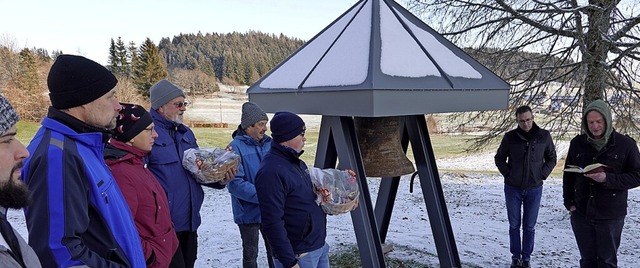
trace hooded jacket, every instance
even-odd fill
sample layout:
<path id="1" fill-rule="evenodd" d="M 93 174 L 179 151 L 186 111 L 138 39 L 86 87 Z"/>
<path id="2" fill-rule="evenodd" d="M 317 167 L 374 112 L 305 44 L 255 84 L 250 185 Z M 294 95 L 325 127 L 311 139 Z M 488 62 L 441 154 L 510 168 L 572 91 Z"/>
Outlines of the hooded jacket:
<path id="1" fill-rule="evenodd" d="M 502 140 L 500 145 L 494 158 L 495 164 L 504 178 L 505 184 L 524 190 L 533 188 L 542 185 L 544 180 L 549 176 L 556 164 L 557 158 L 555 148 L 550 133 L 546 130 L 542 129 L 534 123 L 531 129 L 527 134 L 519 128 L 519 127 L 506 133 Z"/>
<path id="2" fill-rule="evenodd" d="M 609 107 L 606 103 L 600 100 L 596 100 L 587 106 L 582 117 L 583 134 L 578 135 L 571 140 L 565 164 L 565 168 L 569 165 L 575 165 L 583 167 L 595 163 L 601 163 L 608 166 L 606 173 L 606 181 L 602 183 L 597 182 L 579 173 L 564 172 L 563 179 L 563 195 L 565 207 L 569 210 L 571 206 L 575 206 L 577 214 L 589 219 L 602 220 L 618 218 L 627 214 L 627 205 L 628 189 L 640 186 L 640 154 L 636 142 L 628 136 L 617 133 L 612 126 L 612 119 Z M 603 139 L 595 139 L 590 132 L 586 123 L 586 115 L 591 111 L 596 111 L 603 115 L 606 122 L 606 128 Z"/>
<path id="3" fill-rule="evenodd" d="M 161 185 L 148 169 L 144 157 L 149 153 L 114 139 L 111 139 L 105 150 L 104 157 L 126 200 L 139 233 L 145 258 L 147 262 L 147 267 L 168 267 L 175 252 L 178 247 L 178 241 L 169 211 L 167 197 Z"/>
<path id="4" fill-rule="evenodd" d="M 151 110 L 150 113 L 152 115 L 158 136 L 155 140 L 152 150 L 148 158 L 148 165 L 149 169 L 155 176 L 163 187 L 167 195 L 170 209 L 170 213 L 177 232 L 185 231 L 196 232 L 201 223 L 201 218 L 200 211 L 204 198 L 204 192 L 201 185 L 192 176 L 187 170 L 183 168 L 182 162 L 185 150 L 192 148 L 198 148 L 195 135 L 187 126 L 170 121 L 165 118 L 155 110 Z M 214 188 L 221 189 L 225 186 L 217 183 L 206 185 Z"/>
<path id="5" fill-rule="evenodd" d="M 103 158 L 104 142 L 104 133 L 97 131 L 84 131 L 80 133 L 69 127 L 73 125 L 77 128 L 91 129 L 91 127 L 64 113 L 51 108 L 48 116 L 43 119 L 42 126 L 36 133 L 27 148 L 30 154 L 22 170 L 22 177 L 32 194 L 32 203 L 25 211 L 29 237 L 29 242 L 45 267 L 64 267 L 85 265 L 91 267 L 145 267 L 145 261 L 137 230 L 126 202 L 121 192 Z"/>
<path id="6" fill-rule="evenodd" d="M 264 135 L 262 139 L 258 141 L 247 135 L 243 129 L 239 126 L 237 130 L 232 133 L 233 139 L 229 145 L 241 158 L 235 178 L 227 184 L 227 189 L 231 195 L 234 220 L 235 224 L 252 224 L 261 222 L 260 211 L 255 186 L 256 174 L 264 157 L 271 147 L 271 137 Z"/>
<path id="7" fill-rule="evenodd" d="M 20 251 L 22 255 L 22 259 L 26 267 L 31 268 L 37 268 L 41 267 L 38 257 L 33 250 L 16 230 L 12 228 L 12 230 L 18 240 Z M 14 259 L 14 255 L 9 248 L 4 246 L 0 243 L 0 267 L 9 268 L 14 268 L 22 267 L 18 260 Z M 0 207 L 0 217 L 6 220 L 7 209 L 1 206 Z"/>
<path id="8" fill-rule="evenodd" d="M 263 230 L 272 247 L 274 257 L 278 259 L 285 267 L 292 267 L 297 263 L 296 254 L 306 253 L 324 247 L 326 235 L 326 214 L 316 202 L 316 197 L 307 166 L 299 157 L 299 153 L 292 149 L 273 142 L 271 148 L 260 165 L 260 168 L 256 176 L 256 189 L 259 201 Z"/>

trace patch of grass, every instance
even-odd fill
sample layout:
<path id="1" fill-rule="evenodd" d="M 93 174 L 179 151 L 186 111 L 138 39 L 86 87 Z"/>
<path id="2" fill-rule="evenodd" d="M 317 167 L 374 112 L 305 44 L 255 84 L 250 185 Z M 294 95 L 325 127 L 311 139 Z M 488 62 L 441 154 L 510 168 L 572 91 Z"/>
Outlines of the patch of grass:
<path id="1" fill-rule="evenodd" d="M 16 137 L 20 142 L 26 146 L 27 146 L 41 125 L 40 122 L 33 122 L 19 121 L 16 126 L 17 128 L 17 133 Z"/>
<path id="2" fill-rule="evenodd" d="M 462 156 L 466 154 L 465 150 L 469 145 L 468 141 L 473 136 L 463 135 L 450 136 L 446 135 L 430 135 L 432 145 L 437 158 Z M 236 128 L 192 128 L 201 148 L 210 148 L 214 147 L 225 148 L 232 139 L 231 135 Z M 305 133 L 306 143 L 304 149 L 305 153 L 300 157 L 309 165 L 313 165 L 315 160 L 315 154 L 317 149 L 318 137 L 319 134 L 318 129 L 310 129 Z M 32 122 L 20 121 L 18 124 L 18 133 L 17 137 L 24 145 L 28 144 L 37 130 L 40 126 L 40 122 Z M 413 159 L 413 155 L 410 146 L 408 154 L 409 159 Z"/>
<path id="3" fill-rule="evenodd" d="M 358 268 L 362 267 L 360 258 L 359 251 L 356 245 L 344 245 L 337 250 L 333 249 L 329 257 L 330 266 L 334 267 L 349 268 Z M 401 260 L 389 257 L 385 255 L 384 257 L 385 261 L 385 266 L 389 268 L 403 268 L 407 267 L 418 268 L 427 268 L 432 267 L 415 261 L 409 260 Z"/>
<path id="4" fill-rule="evenodd" d="M 433 149 L 436 157 L 441 158 L 450 158 L 454 157 L 463 156 L 467 154 L 466 150 L 471 146 L 470 140 L 474 137 L 467 135 L 433 135 L 433 133 L 430 137 Z"/>
<path id="5" fill-rule="evenodd" d="M 330 266 L 344 268 L 358 268 L 362 267 L 358 247 L 354 244 L 341 244 L 339 245 L 333 245 L 329 257 Z M 426 268 L 439 267 L 438 265 L 432 266 L 412 260 L 402 260 L 390 257 L 386 253 L 384 256 L 385 266 L 389 268 Z M 434 260 L 438 258 L 435 254 L 400 245 L 393 245 L 395 249 L 415 256 L 429 256 Z M 467 268 L 478 268 L 482 267 L 473 264 L 461 263 L 462 267 Z"/>

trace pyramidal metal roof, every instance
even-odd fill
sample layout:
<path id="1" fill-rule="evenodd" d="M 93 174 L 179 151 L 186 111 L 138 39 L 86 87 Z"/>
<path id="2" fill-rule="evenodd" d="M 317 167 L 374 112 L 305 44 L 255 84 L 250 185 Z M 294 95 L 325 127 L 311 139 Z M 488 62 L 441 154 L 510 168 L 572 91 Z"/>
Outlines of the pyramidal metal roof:
<path id="1" fill-rule="evenodd" d="M 304 114 L 377 117 L 463 111 L 506 109 L 510 85 L 453 44 L 393 0 L 361 0 L 354 5 L 299 49 L 251 86 L 247 91 L 250 100 L 257 103 L 266 113 L 284 110 Z"/>

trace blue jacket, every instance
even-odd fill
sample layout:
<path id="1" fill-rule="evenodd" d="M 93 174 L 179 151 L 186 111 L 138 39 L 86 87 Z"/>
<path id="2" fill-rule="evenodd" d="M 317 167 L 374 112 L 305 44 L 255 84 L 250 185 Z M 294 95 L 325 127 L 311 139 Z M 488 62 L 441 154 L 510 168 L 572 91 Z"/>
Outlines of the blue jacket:
<path id="1" fill-rule="evenodd" d="M 79 133 L 59 121 L 46 117 L 28 147 L 31 156 L 25 161 L 22 176 L 32 193 L 33 203 L 25 210 L 25 214 L 29 235 L 29 243 L 37 254 L 44 267 L 64 267 L 84 265 L 91 267 L 145 267 L 145 261 L 138 233 L 126 202 L 120 190 L 103 159 L 104 141 L 102 132 L 89 132 Z"/>
<path id="2" fill-rule="evenodd" d="M 283 146 L 277 143 L 272 143 L 272 147 L 263 160 L 256 177 L 256 189 L 259 201 L 263 230 L 272 247 L 274 257 L 278 259 L 285 267 L 291 267 L 297 263 L 295 255 L 315 250 L 324 246 L 326 235 L 326 215 L 322 209 L 316 202 L 316 197 L 306 164 L 299 158 L 299 154 L 292 149 Z"/>
<path id="3" fill-rule="evenodd" d="M 186 231 L 195 232 L 201 223 L 200 211 L 204 198 L 204 193 L 201 186 L 182 165 L 182 160 L 184 155 L 184 151 L 191 148 L 198 148 L 195 136 L 191 129 L 183 124 L 178 124 L 168 120 L 156 111 L 152 109 L 150 112 L 153 118 L 158 137 L 155 139 L 153 147 L 148 159 L 148 164 L 149 170 L 153 173 L 165 190 L 169 202 L 171 217 L 175 226 L 176 232 Z M 206 185 L 208 186 L 221 189 L 225 186 L 216 183 Z"/>
<path id="4" fill-rule="evenodd" d="M 252 224 L 261 222 L 259 206 L 255 186 L 255 177 L 261 162 L 271 147 L 271 138 L 265 134 L 259 142 L 249 136 L 239 127 L 233 134 L 233 139 L 229 145 L 237 154 L 241 156 L 241 159 L 235 179 L 226 185 L 231 196 L 235 224 Z"/>

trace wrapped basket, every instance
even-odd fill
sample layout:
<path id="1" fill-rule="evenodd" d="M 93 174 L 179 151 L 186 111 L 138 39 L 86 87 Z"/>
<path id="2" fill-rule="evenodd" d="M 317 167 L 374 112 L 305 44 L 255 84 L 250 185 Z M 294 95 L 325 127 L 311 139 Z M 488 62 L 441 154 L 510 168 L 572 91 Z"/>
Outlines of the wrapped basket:
<path id="1" fill-rule="evenodd" d="M 355 177 L 349 175 L 348 171 L 333 169 L 322 169 L 311 167 L 309 170 L 314 187 L 315 190 L 318 197 L 316 201 L 322 208 L 324 212 L 330 215 L 334 215 L 346 213 L 352 211 L 357 207 L 359 194 L 359 189 L 357 181 Z"/>
<path id="2" fill-rule="evenodd" d="M 229 151 L 218 148 L 206 149 L 198 149 L 190 148 L 185 151 L 182 164 L 184 168 L 188 170 L 199 183 L 205 184 L 218 182 L 224 180 L 227 171 L 238 166 L 239 159 L 239 155 L 232 151 Z"/>

